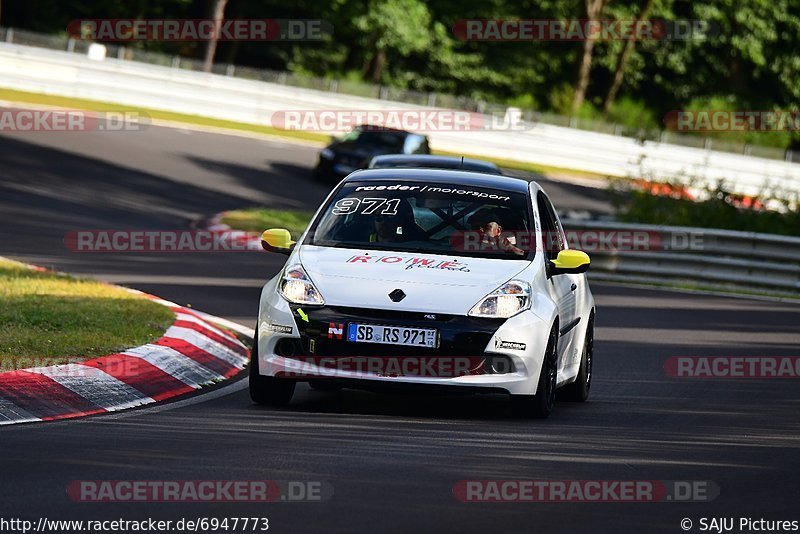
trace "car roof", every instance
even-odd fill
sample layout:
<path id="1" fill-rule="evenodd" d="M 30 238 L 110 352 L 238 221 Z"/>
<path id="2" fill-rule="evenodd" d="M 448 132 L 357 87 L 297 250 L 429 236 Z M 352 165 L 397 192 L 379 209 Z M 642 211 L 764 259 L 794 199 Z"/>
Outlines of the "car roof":
<path id="1" fill-rule="evenodd" d="M 461 164 L 462 160 L 466 164 L 494 169 L 498 168 L 496 164 L 489 162 L 477 159 L 425 154 L 386 154 L 373 157 L 373 162 L 384 162 L 388 161 L 397 162 L 419 162 L 442 163 L 449 163 L 455 165 Z"/>
<path id="2" fill-rule="evenodd" d="M 425 137 L 424 135 L 404 130 L 397 129 L 379 125 L 362 124 L 355 127 L 354 130 L 364 131 L 369 132 L 380 132 L 405 135 L 416 135 L 421 137 Z"/>
<path id="3" fill-rule="evenodd" d="M 538 191 L 539 185 L 523 178 L 469 171 L 442 169 L 419 168 L 396 168 L 371 169 L 359 170 L 352 173 L 345 178 L 344 182 L 361 182 L 394 180 L 398 181 L 431 182 L 456 185 L 492 188 L 507 191 L 527 193 L 531 183 Z"/>

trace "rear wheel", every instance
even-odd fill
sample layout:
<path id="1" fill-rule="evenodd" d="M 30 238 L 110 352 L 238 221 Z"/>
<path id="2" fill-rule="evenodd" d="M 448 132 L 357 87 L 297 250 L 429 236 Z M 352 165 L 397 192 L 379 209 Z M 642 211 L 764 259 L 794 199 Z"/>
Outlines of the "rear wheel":
<path id="1" fill-rule="evenodd" d="M 528 418 L 547 418 L 554 409 L 557 374 L 557 353 L 558 327 L 556 323 L 551 331 L 543 360 L 536 395 L 511 395 L 512 410 L 516 416 Z"/>
<path id="2" fill-rule="evenodd" d="M 285 406 L 290 402 L 294 392 L 296 383 L 292 380 L 260 375 L 258 368 L 258 345 L 257 341 L 258 335 L 254 336 L 249 373 L 249 390 L 252 401 L 258 404 L 270 406 Z"/>

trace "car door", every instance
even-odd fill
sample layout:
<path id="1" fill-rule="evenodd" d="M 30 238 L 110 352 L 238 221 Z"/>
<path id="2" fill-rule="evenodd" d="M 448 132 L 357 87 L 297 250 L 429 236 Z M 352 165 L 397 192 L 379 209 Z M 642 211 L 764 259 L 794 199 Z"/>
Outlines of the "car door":
<path id="1" fill-rule="evenodd" d="M 576 291 L 578 287 L 577 281 L 570 275 L 563 274 L 551 277 L 546 284 L 551 297 L 558 307 L 560 333 L 558 345 L 559 360 L 558 365 L 559 377 L 560 381 L 566 366 L 572 365 L 571 356 L 577 311 Z M 554 260 L 560 251 L 567 248 L 566 238 L 556 213 L 548 197 L 541 190 L 537 196 L 537 206 L 540 217 L 545 258 L 549 260 Z"/>

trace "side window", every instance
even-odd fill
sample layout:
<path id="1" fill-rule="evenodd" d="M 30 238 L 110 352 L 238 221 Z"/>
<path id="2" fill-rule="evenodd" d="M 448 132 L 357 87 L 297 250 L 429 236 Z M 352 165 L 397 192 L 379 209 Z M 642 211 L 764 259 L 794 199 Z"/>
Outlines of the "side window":
<path id="1" fill-rule="evenodd" d="M 560 251 L 565 249 L 563 234 L 560 227 L 560 223 L 547 197 L 540 191 L 537 196 L 537 206 L 542 226 L 543 241 L 545 250 L 545 254 L 548 259 L 555 259 Z"/>
<path id="2" fill-rule="evenodd" d="M 560 244 L 560 250 L 563 250 L 569 248 L 569 245 L 566 239 L 566 235 L 565 233 L 559 217 L 555 209 L 549 199 L 545 195 L 545 200 L 550 212 L 552 218 L 555 223 L 555 226 Z"/>
<path id="3" fill-rule="evenodd" d="M 405 141 L 404 154 L 423 154 L 427 153 L 427 147 L 425 141 L 426 141 L 425 137 L 418 135 L 408 135 Z"/>
<path id="4" fill-rule="evenodd" d="M 427 137 L 423 137 L 422 142 L 420 148 L 418 152 L 420 154 L 430 154 L 430 150 L 428 141 Z"/>

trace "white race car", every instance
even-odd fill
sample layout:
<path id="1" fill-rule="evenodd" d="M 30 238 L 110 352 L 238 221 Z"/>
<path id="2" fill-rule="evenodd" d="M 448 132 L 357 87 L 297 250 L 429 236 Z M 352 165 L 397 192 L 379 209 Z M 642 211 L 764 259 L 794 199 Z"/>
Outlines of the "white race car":
<path id="1" fill-rule="evenodd" d="M 512 177 L 448 170 L 394 168 L 357 171 L 345 178 L 326 199 L 296 244 L 284 229 L 265 230 L 261 240 L 265 249 L 289 255 L 283 270 L 263 287 L 250 369 L 250 394 L 255 403 L 284 406 L 291 400 L 298 380 L 320 389 L 348 388 L 377 389 L 394 387 L 509 394 L 516 414 L 547 418 L 554 406 L 557 387 L 561 398 L 583 402 L 588 396 L 592 375 L 594 301 L 584 273 L 590 265 L 587 254 L 568 248 L 562 226 L 548 197 L 536 183 Z"/>

